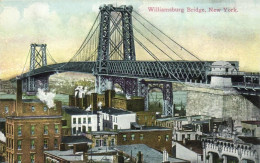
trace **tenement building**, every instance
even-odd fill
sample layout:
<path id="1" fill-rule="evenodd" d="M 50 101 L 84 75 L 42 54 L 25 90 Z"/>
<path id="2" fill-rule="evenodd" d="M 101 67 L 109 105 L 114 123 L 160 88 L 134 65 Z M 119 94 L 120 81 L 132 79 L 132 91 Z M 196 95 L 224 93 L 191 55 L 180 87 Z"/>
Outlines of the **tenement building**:
<path id="1" fill-rule="evenodd" d="M 117 140 L 117 145 L 123 145 L 140 144 L 144 144 L 150 147 L 162 152 L 165 149 L 171 156 L 172 152 L 172 130 L 168 128 L 151 126 L 152 127 L 145 126 L 139 129 L 130 129 L 120 130 L 118 131 Z"/>
<path id="2" fill-rule="evenodd" d="M 55 102 L 55 107 L 49 108 L 43 103 L 39 100 L 22 100 L 22 90 L 21 81 L 18 80 L 17 83 L 16 107 L 13 116 L 6 116 L 6 161 L 10 163 L 13 162 L 23 162 L 28 163 L 39 162 L 44 162 L 43 152 L 46 150 L 51 150 L 58 149 L 60 143 L 61 135 L 61 102 Z"/>

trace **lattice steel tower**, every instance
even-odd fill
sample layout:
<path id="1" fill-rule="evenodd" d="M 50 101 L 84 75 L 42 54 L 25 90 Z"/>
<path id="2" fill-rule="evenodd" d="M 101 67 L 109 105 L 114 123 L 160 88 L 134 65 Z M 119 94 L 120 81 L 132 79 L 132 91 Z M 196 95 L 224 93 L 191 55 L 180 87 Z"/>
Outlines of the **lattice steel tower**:
<path id="1" fill-rule="evenodd" d="M 47 45 L 45 44 L 31 44 L 31 48 L 30 61 L 30 71 L 32 71 L 33 70 L 47 65 L 46 48 Z"/>
<path id="2" fill-rule="evenodd" d="M 122 36 L 122 40 L 123 48 L 123 60 L 136 60 L 134 43 L 134 39 L 132 21 L 132 13 L 133 7 L 131 6 L 125 6 L 115 7 L 112 5 L 105 5 L 100 7 L 100 11 L 101 15 L 100 24 L 99 43 L 98 50 L 97 71 L 99 73 L 106 73 L 107 71 L 108 62 L 110 59 L 110 44 L 114 44 L 116 46 L 121 46 L 116 44 L 111 38 L 112 33 L 116 30 L 113 30 L 113 28 L 114 28 L 119 29 L 120 27 L 120 33 Z M 112 14 L 115 14 L 122 18 L 116 20 L 112 18 Z M 111 22 L 114 23 L 111 25 Z M 113 25 L 112 29 L 111 27 Z"/>

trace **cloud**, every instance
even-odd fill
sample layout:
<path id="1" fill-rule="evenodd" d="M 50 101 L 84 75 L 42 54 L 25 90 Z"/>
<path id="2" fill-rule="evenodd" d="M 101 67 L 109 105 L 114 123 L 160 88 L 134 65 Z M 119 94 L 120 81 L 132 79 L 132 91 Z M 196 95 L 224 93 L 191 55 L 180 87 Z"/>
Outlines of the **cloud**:
<path id="1" fill-rule="evenodd" d="M 13 7 L 4 7 L 3 11 L 0 14 L 0 29 L 4 30 L 8 30 L 15 29 L 17 25 L 19 22 L 20 17 L 21 17 L 20 13 L 17 8 Z"/>

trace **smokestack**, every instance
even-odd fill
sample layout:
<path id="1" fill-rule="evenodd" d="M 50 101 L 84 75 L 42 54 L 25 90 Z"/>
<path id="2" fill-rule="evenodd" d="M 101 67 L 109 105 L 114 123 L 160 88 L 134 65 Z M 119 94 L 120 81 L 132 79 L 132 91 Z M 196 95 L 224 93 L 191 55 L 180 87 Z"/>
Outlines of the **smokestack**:
<path id="1" fill-rule="evenodd" d="M 112 100 L 115 96 L 115 91 L 113 90 L 106 90 L 105 93 L 105 107 L 112 107 Z"/>
<path id="2" fill-rule="evenodd" d="M 16 98 L 16 113 L 19 112 L 23 113 L 22 112 L 22 80 L 18 79 L 17 78 L 17 83 Z"/>

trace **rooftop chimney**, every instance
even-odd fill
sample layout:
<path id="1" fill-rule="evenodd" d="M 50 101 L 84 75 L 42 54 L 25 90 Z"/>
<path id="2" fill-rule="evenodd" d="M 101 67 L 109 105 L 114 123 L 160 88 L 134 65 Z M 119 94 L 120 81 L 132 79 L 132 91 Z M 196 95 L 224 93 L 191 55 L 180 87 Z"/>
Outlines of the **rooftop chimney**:
<path id="1" fill-rule="evenodd" d="M 23 113 L 22 112 L 22 80 L 18 79 L 17 78 L 17 83 L 16 98 L 16 113 L 19 112 Z"/>

